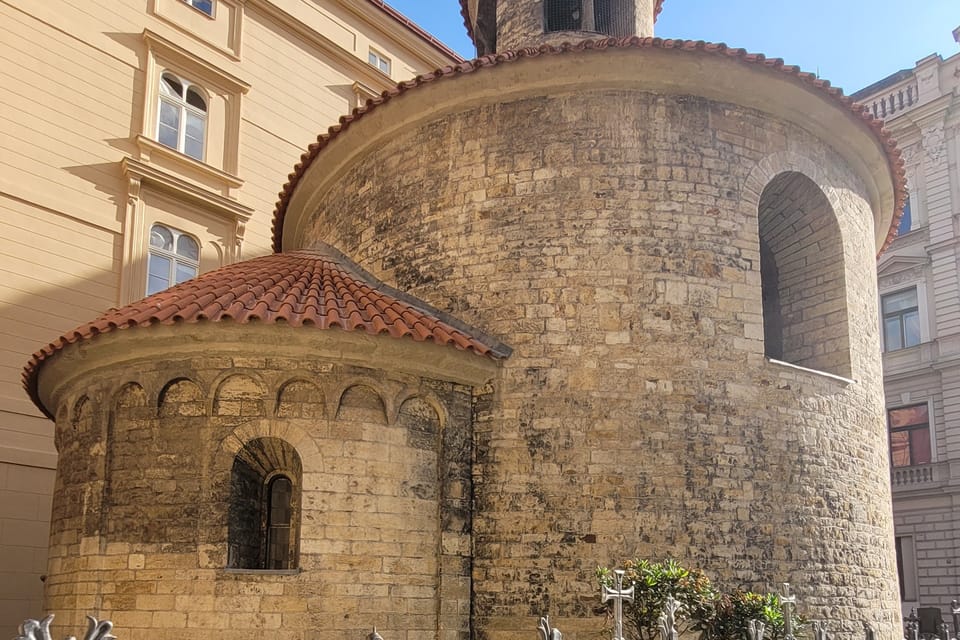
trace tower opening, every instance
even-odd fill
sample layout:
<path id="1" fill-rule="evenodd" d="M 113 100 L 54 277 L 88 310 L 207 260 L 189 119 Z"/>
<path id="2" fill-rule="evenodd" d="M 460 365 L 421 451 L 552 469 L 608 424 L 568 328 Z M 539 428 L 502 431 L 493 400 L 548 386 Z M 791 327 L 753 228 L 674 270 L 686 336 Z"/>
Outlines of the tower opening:
<path id="1" fill-rule="evenodd" d="M 774 177 L 762 192 L 758 211 L 762 305 L 765 355 L 770 358 L 843 376 L 851 376 L 843 245 L 835 212 L 819 186 L 803 174 L 796 172 L 784 172 Z"/>
<path id="2" fill-rule="evenodd" d="M 633 16 L 631 2 L 624 0 L 546 0 L 544 4 L 546 32 L 569 31 L 593 32 L 614 36 L 630 35 Z"/>

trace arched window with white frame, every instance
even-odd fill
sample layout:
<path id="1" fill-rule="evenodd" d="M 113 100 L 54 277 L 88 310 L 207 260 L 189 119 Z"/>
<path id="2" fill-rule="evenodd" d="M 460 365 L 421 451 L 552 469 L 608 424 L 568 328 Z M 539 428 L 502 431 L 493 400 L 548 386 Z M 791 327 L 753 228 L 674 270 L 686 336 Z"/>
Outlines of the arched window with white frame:
<path id="1" fill-rule="evenodd" d="M 174 285 L 196 277 L 199 271 L 200 246 L 196 239 L 176 229 L 159 224 L 154 224 L 151 229 L 148 260 L 147 295 L 151 295 Z"/>
<path id="2" fill-rule="evenodd" d="M 204 161 L 204 151 L 208 108 L 205 94 L 200 87 L 165 70 L 160 77 L 157 131 L 157 140 L 162 144 L 200 161 Z"/>

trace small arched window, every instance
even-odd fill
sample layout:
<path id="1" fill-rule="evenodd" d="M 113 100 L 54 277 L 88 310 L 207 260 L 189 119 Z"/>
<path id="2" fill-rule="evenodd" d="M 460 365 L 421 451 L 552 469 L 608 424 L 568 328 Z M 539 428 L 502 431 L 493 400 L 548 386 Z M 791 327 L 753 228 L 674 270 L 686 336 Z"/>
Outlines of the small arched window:
<path id="1" fill-rule="evenodd" d="M 159 112 L 157 128 L 157 140 L 162 144 L 200 161 L 204 160 L 204 146 L 208 107 L 202 91 L 199 87 L 168 72 L 161 73 L 159 92 Z"/>
<path id="2" fill-rule="evenodd" d="M 155 223 L 151 229 L 148 262 L 147 295 L 151 295 L 174 285 L 196 277 L 199 270 L 199 244 L 194 238 L 178 230 Z"/>
<path id="3" fill-rule="evenodd" d="M 299 456 L 290 444 L 280 439 L 267 437 L 255 439 L 244 446 L 235 457 L 231 471 L 228 522 L 228 568 L 256 570 L 288 570 L 297 568 L 300 492 L 302 469 Z"/>

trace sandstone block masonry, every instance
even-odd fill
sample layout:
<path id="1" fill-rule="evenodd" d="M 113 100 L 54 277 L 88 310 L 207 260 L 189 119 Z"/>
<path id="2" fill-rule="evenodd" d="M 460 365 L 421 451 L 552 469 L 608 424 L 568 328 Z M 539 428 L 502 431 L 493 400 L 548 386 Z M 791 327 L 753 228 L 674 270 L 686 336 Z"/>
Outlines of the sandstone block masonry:
<path id="1" fill-rule="evenodd" d="M 129 360 L 95 371 L 64 391 L 58 411 L 58 446 L 60 454 L 45 605 L 67 626 L 79 626 L 89 611 L 114 621 L 126 639 L 208 637 L 212 630 L 241 638 L 345 638 L 375 627 L 395 638 L 462 637 L 469 627 L 471 523 L 472 390 L 459 384 L 345 364 L 334 359 L 287 357 L 257 346 L 253 333 L 244 334 L 253 344 L 244 353 L 235 349 L 158 362 Z M 261 542 L 238 539 L 237 500 L 237 460 L 267 472 L 279 470 L 292 479 L 295 536 L 284 569 L 245 566 L 241 556 L 252 543 L 255 556 Z"/>
<path id="2" fill-rule="evenodd" d="M 726 585 L 770 588 L 777 580 L 799 584 L 811 614 L 846 620 L 851 633 L 866 610 L 891 633 L 898 619 L 873 283 L 874 231 L 868 191 L 835 150 L 806 130 L 760 111 L 698 97 L 613 89 L 521 97 L 464 109 L 383 139 L 318 191 L 297 242 L 324 241 L 337 245 L 382 279 L 495 334 L 516 349 L 496 378 L 497 393 L 485 422 L 474 426 L 474 623 L 482 638 L 526 638 L 535 615 L 548 612 L 569 632 L 595 630 L 593 568 L 628 556 L 673 557 L 703 568 Z M 778 326 L 764 329 L 763 291 L 770 283 L 779 305 Z M 762 251 L 772 254 L 780 274 L 761 274 Z M 768 352 L 776 333 L 780 349 Z"/>

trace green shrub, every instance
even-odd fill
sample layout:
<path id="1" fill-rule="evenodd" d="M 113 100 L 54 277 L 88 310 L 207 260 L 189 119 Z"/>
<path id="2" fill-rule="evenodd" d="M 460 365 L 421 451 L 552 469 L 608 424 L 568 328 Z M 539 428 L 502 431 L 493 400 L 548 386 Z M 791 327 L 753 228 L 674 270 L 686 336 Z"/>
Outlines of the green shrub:
<path id="1" fill-rule="evenodd" d="M 651 562 L 640 558 L 624 563 L 623 588 L 634 587 L 634 600 L 623 603 L 623 621 L 624 637 L 630 640 L 659 640 L 658 622 L 670 595 L 679 603 L 675 625 L 679 634 L 692 633 L 702 640 L 747 640 L 747 627 L 750 620 L 759 620 L 766 625 L 764 640 L 783 640 L 784 624 L 780 596 L 772 593 L 762 594 L 738 590 L 726 594 L 716 590 L 702 571 L 683 567 L 675 561 Z M 597 567 L 597 581 L 601 586 L 614 587 L 616 580 L 612 569 Z M 795 636 L 804 621 L 799 616 L 793 616 Z M 608 610 L 612 610 L 612 603 L 608 603 Z"/>

